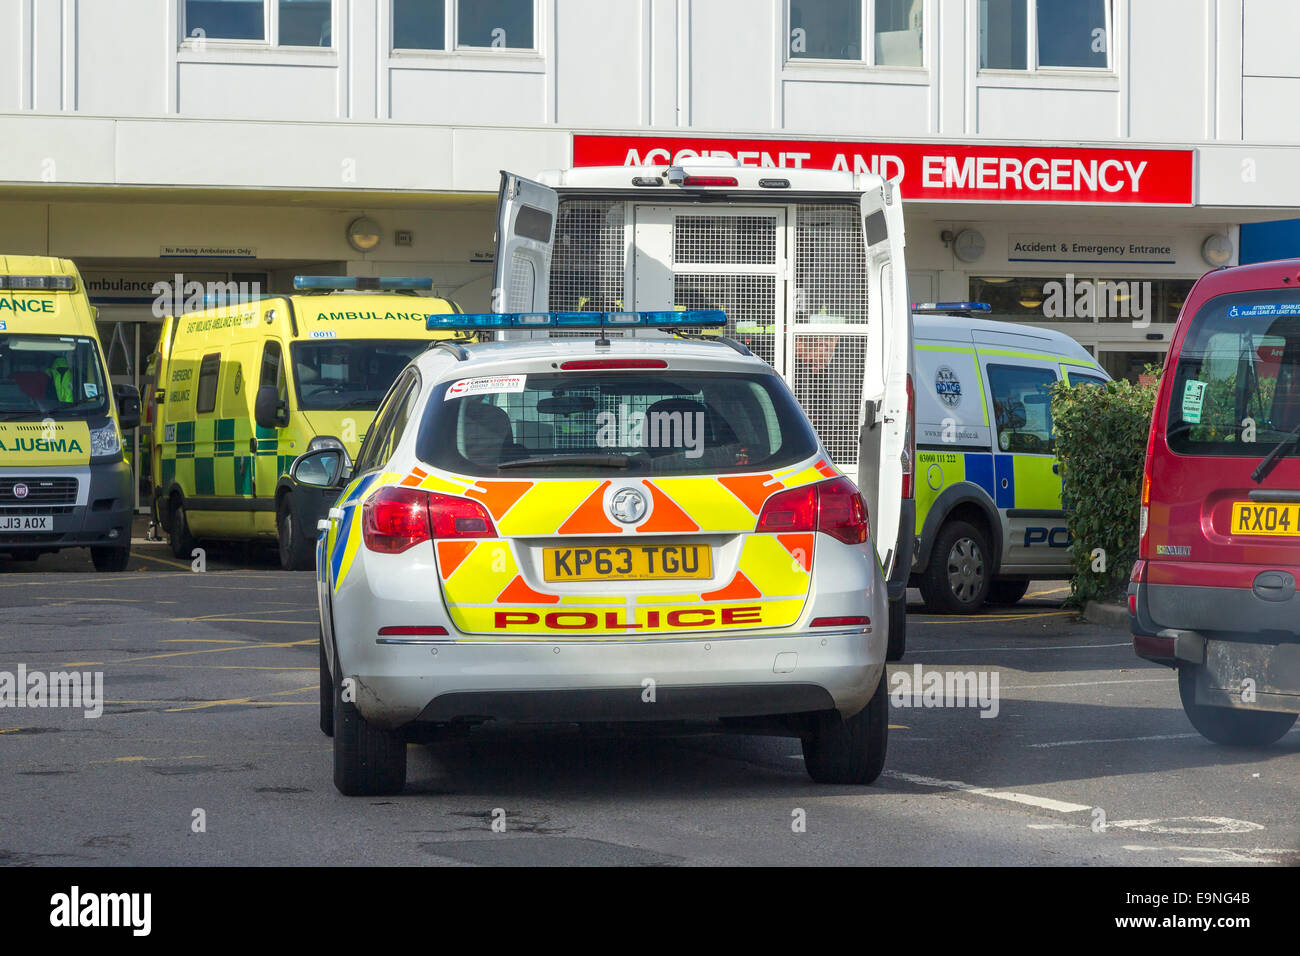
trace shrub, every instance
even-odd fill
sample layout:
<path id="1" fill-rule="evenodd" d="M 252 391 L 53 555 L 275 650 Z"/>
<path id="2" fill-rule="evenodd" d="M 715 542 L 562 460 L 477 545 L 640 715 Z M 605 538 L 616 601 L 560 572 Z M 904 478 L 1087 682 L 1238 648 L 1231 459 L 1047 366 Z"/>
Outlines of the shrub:
<path id="1" fill-rule="evenodd" d="M 1138 546 L 1140 492 L 1147 439 L 1157 384 L 1134 385 L 1122 379 L 1099 386 L 1070 386 L 1060 383 L 1054 386 L 1051 406 L 1055 431 L 1055 450 L 1059 459 L 1068 527 L 1072 540 L 1073 576 L 1070 603 L 1080 607 L 1087 601 L 1122 601 Z M 1095 556 L 1100 548 L 1100 562 Z"/>

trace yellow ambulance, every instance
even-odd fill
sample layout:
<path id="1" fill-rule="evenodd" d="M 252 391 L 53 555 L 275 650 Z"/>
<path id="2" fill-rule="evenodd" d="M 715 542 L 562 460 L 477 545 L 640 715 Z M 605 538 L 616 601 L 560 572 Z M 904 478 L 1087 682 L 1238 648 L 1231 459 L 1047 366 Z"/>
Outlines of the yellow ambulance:
<path id="1" fill-rule="evenodd" d="M 76 266 L 70 260 L 35 256 L 0 256 L 0 551 L 26 561 L 66 547 L 89 547 L 97 571 L 123 571 L 129 562 L 132 519 L 132 476 L 124 454 L 123 432 L 139 425 L 139 397 L 133 385 L 111 386 L 95 323 L 95 314 Z"/>
<path id="2" fill-rule="evenodd" d="M 455 335 L 427 330 L 428 315 L 461 312 L 454 302 L 431 295 L 432 279 L 408 278 L 299 276 L 294 280 L 297 293 L 219 305 L 165 319 L 155 364 L 159 374 L 153 395 L 153 476 L 155 513 L 175 556 L 189 561 L 197 542 L 207 539 L 276 541 L 284 569 L 312 568 L 317 521 L 327 514 L 332 501 L 294 486 L 287 476 L 293 460 L 306 451 L 335 446 L 354 458 L 387 389 L 410 360 L 437 339 Z"/>

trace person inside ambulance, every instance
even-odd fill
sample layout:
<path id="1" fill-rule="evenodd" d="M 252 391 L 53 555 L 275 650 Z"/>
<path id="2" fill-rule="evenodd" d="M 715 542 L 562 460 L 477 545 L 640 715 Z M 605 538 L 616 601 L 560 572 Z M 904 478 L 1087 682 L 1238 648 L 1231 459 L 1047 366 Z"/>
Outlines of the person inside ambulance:
<path id="1" fill-rule="evenodd" d="M 48 367 L 46 373 L 50 380 L 50 394 L 55 400 L 63 404 L 72 404 L 75 400 L 73 373 L 65 357 L 61 354 L 55 356 Z"/>

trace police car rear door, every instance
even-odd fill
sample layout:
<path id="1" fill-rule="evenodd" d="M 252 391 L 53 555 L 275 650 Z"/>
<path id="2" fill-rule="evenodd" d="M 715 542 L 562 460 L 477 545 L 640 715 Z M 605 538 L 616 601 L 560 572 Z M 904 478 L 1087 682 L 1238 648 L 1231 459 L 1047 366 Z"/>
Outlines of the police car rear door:
<path id="1" fill-rule="evenodd" d="M 558 195 L 554 189 L 502 170 L 498 206 L 497 242 L 492 300 L 492 312 L 532 312 L 547 310 L 554 226 L 558 207 Z"/>
<path id="2" fill-rule="evenodd" d="M 864 191 L 860 201 L 868 270 L 868 339 L 859 420 L 858 486 L 869 506 L 871 532 L 886 576 L 892 570 L 900 522 L 907 419 L 907 381 L 912 350 L 912 319 L 907 294 L 901 195 L 888 181 Z"/>

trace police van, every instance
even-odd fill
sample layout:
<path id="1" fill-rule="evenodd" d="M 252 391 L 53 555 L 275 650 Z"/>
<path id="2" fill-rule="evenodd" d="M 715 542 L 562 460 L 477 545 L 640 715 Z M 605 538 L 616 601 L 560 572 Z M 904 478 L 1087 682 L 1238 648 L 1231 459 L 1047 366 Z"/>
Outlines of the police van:
<path id="1" fill-rule="evenodd" d="M 95 324 L 95 314 L 76 266 L 67 259 L 29 256 L 0 256 L 0 551 L 25 561 L 67 547 L 89 547 L 96 571 L 123 571 L 129 562 L 132 516 L 132 476 L 124 455 L 123 432 L 139 425 L 139 397 L 133 385 L 111 385 Z"/>
<path id="2" fill-rule="evenodd" d="M 985 603 L 1012 604 L 1023 598 L 1031 579 L 1067 578 L 1071 575 L 1070 538 L 1062 505 L 1060 469 L 1054 455 L 1049 389 L 1056 383 L 1103 385 L 1110 379 L 1085 348 L 1063 333 L 969 316 L 990 309 L 983 303 L 939 303 L 914 306 L 917 454 L 915 541 L 911 578 L 931 611 L 948 613 L 971 612 Z"/>
<path id="3" fill-rule="evenodd" d="M 451 300 L 420 294 L 433 290 L 430 278 L 296 277 L 297 294 L 265 297 L 167 317 L 159 343 L 153 420 L 155 511 L 176 556 L 188 560 L 197 540 L 276 540 L 284 569 L 306 569 L 312 567 L 316 524 L 332 503 L 294 488 L 287 476 L 292 459 L 309 450 L 334 446 L 355 457 L 380 401 L 402 368 L 433 340 L 452 334 L 429 332 L 427 316 L 461 311 Z"/>
<path id="4" fill-rule="evenodd" d="M 890 659 L 899 657 L 904 643 L 905 597 L 912 539 L 910 392 L 911 321 L 907 294 L 901 195 L 890 181 L 869 173 L 745 167 L 732 162 L 694 159 L 660 166 L 587 167 L 545 171 L 534 181 L 503 171 L 499 197 L 494 312 L 720 310 L 728 316 L 724 332 L 775 368 L 802 406 L 835 466 L 855 480 L 868 505 L 871 533 L 890 590 Z"/>

